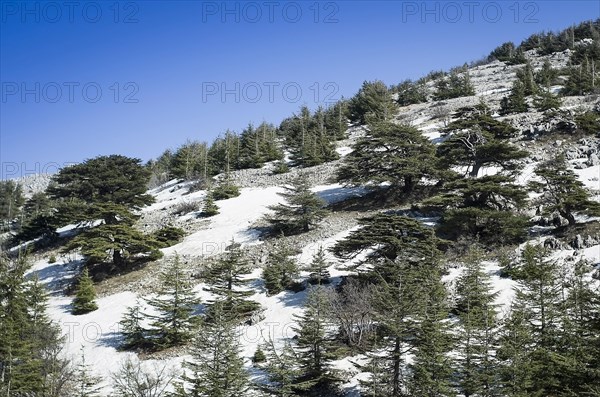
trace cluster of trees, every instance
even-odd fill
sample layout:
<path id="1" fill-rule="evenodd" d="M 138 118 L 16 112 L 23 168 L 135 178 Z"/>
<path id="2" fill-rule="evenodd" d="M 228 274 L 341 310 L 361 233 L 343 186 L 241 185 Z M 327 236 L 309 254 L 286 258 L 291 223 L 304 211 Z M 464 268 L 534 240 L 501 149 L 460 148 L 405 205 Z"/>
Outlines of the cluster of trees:
<path id="1" fill-rule="evenodd" d="M 540 164 L 536 171 L 543 182 L 525 187 L 516 184 L 515 179 L 528 153 L 510 142 L 517 134 L 517 130 L 507 123 L 494 119 L 487 105 L 481 104 L 474 107 L 458 109 L 453 120 L 444 130 L 446 137 L 442 143 L 436 146 L 423 137 L 419 130 L 411 126 L 385 123 L 371 125 L 366 136 L 357 141 L 354 151 L 347 155 L 337 173 L 338 181 L 347 185 L 367 187 L 393 200 L 411 197 L 421 201 L 414 207 L 441 216 L 437 230 L 440 236 L 454 240 L 461 237 L 479 238 L 482 243 L 503 244 L 523 241 L 527 233 L 528 221 L 522 212 L 528 205 L 528 190 L 544 191 L 544 211 L 551 213 L 556 211 L 573 226 L 577 214 L 596 214 L 597 208 L 589 194 L 562 160 L 558 159 Z M 493 175 L 487 175 L 484 171 L 491 168 L 496 170 Z"/>
<path id="2" fill-rule="evenodd" d="M 562 102 L 559 96 L 551 91 L 551 87 L 556 81 L 559 74 L 558 70 L 552 68 L 551 64 L 546 60 L 541 69 L 535 73 L 531 64 L 528 60 L 521 69 L 517 70 L 516 79 L 513 83 L 510 94 L 501 100 L 500 114 L 522 113 L 528 111 L 530 107 L 527 98 L 533 95 L 533 105 L 538 111 L 543 111 L 560 108 Z"/>
<path id="3" fill-rule="evenodd" d="M 298 113 L 283 120 L 279 127 L 263 122 L 256 127 L 250 124 L 239 134 L 229 130 L 210 143 L 189 140 L 174 151 L 166 150 L 156 159 L 149 162 L 147 166 L 152 172 L 152 185 L 157 185 L 175 177 L 188 180 L 198 179 L 207 181 L 215 175 L 241 169 L 258 168 L 269 162 L 282 163 L 285 151 L 290 152 L 293 165 L 307 167 L 321 164 L 338 158 L 335 148 L 335 141 L 344 139 L 348 123 L 348 101 L 343 99 L 326 108 L 320 107 L 312 113 L 305 105 L 301 107 Z M 280 166 L 274 172 L 281 172 Z"/>

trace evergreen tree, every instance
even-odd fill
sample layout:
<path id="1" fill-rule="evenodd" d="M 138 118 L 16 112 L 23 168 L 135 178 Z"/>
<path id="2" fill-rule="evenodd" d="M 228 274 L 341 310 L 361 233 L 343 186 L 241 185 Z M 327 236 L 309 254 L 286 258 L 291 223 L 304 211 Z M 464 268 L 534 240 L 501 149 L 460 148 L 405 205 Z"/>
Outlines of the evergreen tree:
<path id="1" fill-rule="evenodd" d="M 398 93 L 398 97 L 397 102 L 399 106 L 407 106 L 412 104 L 416 104 L 420 103 L 427 102 L 428 91 L 425 79 L 421 79 L 415 82 L 410 80 L 406 80 L 402 82 L 395 88 Z"/>
<path id="2" fill-rule="evenodd" d="M 296 261 L 292 256 L 296 254 L 287 244 L 282 243 L 269 251 L 266 264 L 262 275 L 265 283 L 265 287 L 269 295 L 273 295 L 278 293 L 289 287 L 297 276 L 299 271 L 299 267 Z"/>
<path id="3" fill-rule="evenodd" d="M 555 81 L 558 76 L 558 71 L 552 68 L 551 64 L 547 58 L 543 64 L 541 70 L 535 74 L 535 80 L 538 85 L 542 87 L 550 87 Z"/>
<path id="4" fill-rule="evenodd" d="M 208 285 L 205 289 L 215 295 L 215 299 L 209 302 L 210 303 L 207 315 L 208 322 L 213 319 L 213 306 L 217 301 L 224 315 L 229 317 L 232 321 L 241 321 L 251 316 L 251 314 L 260 308 L 260 304 L 254 301 L 245 298 L 254 294 L 251 290 L 243 290 L 251 280 L 245 279 L 242 277 L 251 271 L 250 266 L 246 257 L 245 257 L 240 245 L 232 241 L 226 252 L 223 256 L 210 266 L 207 277 L 207 281 Z"/>
<path id="5" fill-rule="evenodd" d="M 149 339 L 148 330 L 143 326 L 146 316 L 142 311 L 141 302 L 137 300 L 135 306 L 128 307 L 120 322 L 120 329 L 124 339 L 122 348 L 127 349 L 139 349 L 149 346 Z"/>
<path id="6" fill-rule="evenodd" d="M 321 245 L 313 257 L 311 263 L 307 266 L 306 270 L 310 272 L 309 279 L 310 283 L 319 285 L 329 283 L 329 279 L 330 275 L 328 269 L 330 265 L 327 261 L 325 255 L 325 251 Z"/>
<path id="7" fill-rule="evenodd" d="M 564 390 L 560 383 L 561 375 L 566 371 L 565 362 L 560 355 L 561 325 L 562 288 L 558 266 L 555 261 L 547 259 L 548 254 L 542 247 L 527 245 L 523 250 L 521 263 L 514 274 L 519 281 L 513 308 L 515 315 L 516 324 L 509 323 L 505 332 L 509 334 L 516 332 L 522 333 L 529 342 L 527 346 L 522 346 L 520 351 L 515 351 L 513 346 L 515 342 L 505 341 L 499 353 L 504 362 L 504 380 L 508 395 L 519 395 L 523 392 L 528 395 L 556 395 Z"/>
<path id="8" fill-rule="evenodd" d="M 225 178 L 218 183 L 212 191 L 212 196 L 213 200 L 224 200 L 236 197 L 240 195 L 239 187 L 232 182 L 229 178 L 228 173 Z"/>
<path id="9" fill-rule="evenodd" d="M 215 302 L 212 321 L 203 323 L 193 342 L 191 349 L 192 360 L 185 362 L 184 367 L 189 371 L 184 374 L 183 379 L 188 386 L 183 386 L 183 395 L 193 397 L 237 397 L 245 395 L 249 388 L 248 374 L 244 368 L 244 364 L 239 345 L 239 336 L 229 315 L 224 312 L 220 302 Z"/>
<path id="10" fill-rule="evenodd" d="M 519 160 L 529 156 L 527 152 L 519 149 L 515 146 L 493 135 L 493 133 L 484 129 L 479 126 L 473 126 L 467 130 L 459 131 L 452 131 L 448 139 L 447 139 L 437 147 L 437 154 L 440 159 L 441 166 L 447 168 L 455 166 L 460 166 L 465 168 L 465 174 L 471 177 L 477 177 L 481 169 L 485 167 L 495 166 L 501 168 L 503 172 L 513 172 L 519 169 Z"/>
<path id="11" fill-rule="evenodd" d="M 0 394 L 4 396 L 27 396 L 32 395 L 57 396 L 64 395 L 67 391 L 67 383 L 71 375 L 69 361 L 63 358 L 63 341 L 60 328 L 50 320 L 47 314 L 47 296 L 45 290 L 36 277 L 29 279 L 24 276 L 30 266 L 25 256 L 21 255 L 15 259 L 11 259 L 0 253 L 0 341 Z"/>
<path id="12" fill-rule="evenodd" d="M 456 68 L 450 71 L 449 75 L 438 79 L 435 84 L 436 90 L 433 97 L 436 100 L 444 100 L 467 96 L 475 95 L 475 91 L 470 79 L 469 73 L 466 67 Z"/>
<path id="13" fill-rule="evenodd" d="M 560 156 L 542 163 L 536 167 L 535 172 L 541 179 L 541 182 L 534 181 L 530 185 L 532 189 L 542 193 L 542 195 L 539 200 L 543 207 L 544 213 L 552 213 L 556 210 L 563 218 L 567 219 L 569 226 L 573 226 L 577 223 L 575 215 L 579 214 L 596 215 L 600 214 L 600 204 L 592 200 L 583 183 L 578 180 L 576 174 L 568 167 L 564 156 Z"/>
<path id="14" fill-rule="evenodd" d="M 270 395 L 278 397 L 295 397 L 300 395 L 295 387 L 297 380 L 301 376 L 301 371 L 298 365 L 298 358 L 296 353 L 289 342 L 286 342 L 282 349 L 278 352 L 272 340 L 269 340 L 267 344 L 268 345 L 267 356 L 267 364 L 264 371 L 267 373 L 268 383 L 258 385 L 258 388 L 264 390 Z"/>
<path id="15" fill-rule="evenodd" d="M 209 160 L 208 146 L 205 142 L 193 141 L 188 141 L 177 149 L 173 155 L 169 165 L 173 176 L 187 180 L 191 180 L 197 178 L 202 178 L 206 181 L 209 176 L 213 174 L 212 164 Z"/>
<path id="16" fill-rule="evenodd" d="M 298 325 L 294 330 L 298 334 L 297 343 L 297 355 L 299 363 L 300 374 L 294 387 L 303 391 L 311 391 L 323 394 L 334 389 L 335 378 L 332 373 L 330 368 L 332 341 L 327 329 L 329 300 L 326 287 L 316 286 L 309 289 L 304 314 L 294 317 Z"/>
<path id="17" fill-rule="evenodd" d="M 201 216 L 206 217 L 210 217 L 219 214 L 219 207 L 216 205 L 212 192 L 208 191 L 206 195 L 206 196 L 203 207 L 201 212 Z"/>
<path id="18" fill-rule="evenodd" d="M 149 317 L 153 320 L 151 324 L 154 344 L 160 348 L 182 345 L 190 340 L 198 322 L 198 318 L 194 314 L 196 307 L 200 302 L 193 290 L 190 282 L 182 267 L 178 255 L 161 274 L 160 289 L 156 298 L 148 299 L 148 303 L 153 306 L 157 314 Z"/>
<path id="19" fill-rule="evenodd" d="M 465 397 L 475 396 L 490 397 L 498 395 L 497 366 L 495 359 L 495 351 L 497 347 L 496 333 L 498 328 L 497 315 L 497 309 L 494 303 L 497 293 L 493 293 L 490 278 L 482 266 L 483 252 L 477 247 L 470 250 L 465 259 L 465 269 L 457 281 L 457 296 L 455 310 L 460 322 L 458 333 L 458 349 L 460 356 L 457 367 L 458 385 Z"/>
<path id="20" fill-rule="evenodd" d="M 516 75 L 517 79 L 522 83 L 525 96 L 533 95 L 537 93 L 538 87 L 535 81 L 535 75 L 533 69 L 533 67 L 530 62 L 527 62 L 523 68 L 517 70 Z"/>
<path id="21" fill-rule="evenodd" d="M 586 56 L 581 64 L 568 66 L 568 79 L 561 92 L 563 95 L 572 96 L 587 95 L 592 93 L 595 91 L 598 78 L 598 72 L 595 71 L 597 62 L 593 61 L 590 62 Z"/>
<path id="22" fill-rule="evenodd" d="M 273 211 L 273 215 L 267 216 L 266 220 L 272 224 L 277 231 L 288 233 L 306 232 L 319 223 L 327 213 L 325 207 L 325 202 L 310 190 L 310 186 L 308 178 L 306 174 L 301 174 L 293 180 L 290 186 L 284 186 L 284 192 L 278 194 L 285 199 L 286 203 L 270 206 L 269 209 Z"/>
<path id="23" fill-rule="evenodd" d="M 77 397 L 99 397 L 101 386 L 99 385 L 101 378 L 93 375 L 90 366 L 86 363 L 84 350 L 82 345 L 81 350 L 81 360 L 77 367 L 75 374 L 75 382 L 76 386 L 75 395 Z"/>
<path id="24" fill-rule="evenodd" d="M 67 252 L 79 248 L 86 259 L 86 265 L 108 264 L 107 270 L 112 273 L 141 260 L 155 260 L 161 258 L 163 253 L 157 249 L 161 244 L 149 236 L 144 234 L 130 226 L 126 224 L 106 224 L 92 228 L 77 236 L 64 247 L 62 251 Z"/>
<path id="25" fill-rule="evenodd" d="M 553 109 L 556 110 L 560 108 L 562 102 L 558 96 L 554 94 L 548 89 L 544 89 L 540 88 L 537 95 L 534 99 L 534 105 L 538 111 L 545 111 Z"/>
<path id="26" fill-rule="evenodd" d="M 353 122 L 358 122 L 362 124 L 382 122 L 391 120 L 396 111 L 396 107 L 393 102 L 391 94 L 386 85 L 381 81 L 375 81 L 371 82 L 365 81 L 357 94 L 350 100 L 349 109 L 350 120 Z"/>
<path id="27" fill-rule="evenodd" d="M 325 114 L 325 127 L 329 135 L 330 134 L 338 140 L 346 138 L 346 133 L 348 126 L 348 112 L 349 102 L 342 98 L 342 99 L 326 109 Z"/>
<path id="28" fill-rule="evenodd" d="M 411 193 L 424 178 L 435 178 L 437 174 L 435 167 L 435 150 L 433 144 L 414 127 L 386 123 L 373 126 L 367 135 L 357 141 L 352 152 L 345 157 L 342 167 L 337 172 L 338 181 L 355 185 L 379 186 L 383 183 L 389 184 L 391 191 L 400 190 L 405 193 Z"/>
<path id="29" fill-rule="evenodd" d="M 96 294 L 92 278 L 90 276 L 87 267 L 84 267 L 78 279 L 75 298 L 73 299 L 71 312 L 76 315 L 83 314 L 96 310 L 98 307 L 95 301 Z"/>
<path id="30" fill-rule="evenodd" d="M 4 181 L 0 181 L 0 222 L 7 224 L 15 220 L 19 214 L 25 201 L 21 185 L 12 180 L 6 180 Z"/>
<path id="31" fill-rule="evenodd" d="M 515 113 L 523 113 L 528 111 L 529 107 L 526 100 L 525 89 L 523 83 L 519 80 L 515 80 L 510 93 L 507 97 L 503 97 L 500 103 L 501 107 L 500 110 L 500 114 L 503 115 Z"/>

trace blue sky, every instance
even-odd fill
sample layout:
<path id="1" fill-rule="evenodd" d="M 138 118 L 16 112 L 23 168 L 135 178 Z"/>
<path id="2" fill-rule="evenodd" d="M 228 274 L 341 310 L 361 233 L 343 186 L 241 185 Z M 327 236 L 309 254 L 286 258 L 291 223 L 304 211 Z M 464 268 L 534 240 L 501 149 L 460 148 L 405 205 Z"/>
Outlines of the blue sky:
<path id="1" fill-rule="evenodd" d="M 364 80 L 382 79 L 386 84 L 395 84 L 407 78 L 417 78 L 432 70 L 445 69 L 486 56 L 493 48 L 509 39 L 518 43 L 533 32 L 562 29 L 574 23 L 600 17 L 600 1 L 520 1 L 428 2 L 398 1 L 272 2 L 132 1 L 25 2 L 1 0 L 0 7 L 0 157 L 3 179 L 35 172 L 54 171 L 61 165 L 101 155 L 117 153 L 149 160 L 189 139 L 210 140 L 227 129 L 239 131 L 250 122 L 259 123 L 264 120 L 277 124 L 304 104 L 313 109 L 326 100 L 352 96 Z"/>

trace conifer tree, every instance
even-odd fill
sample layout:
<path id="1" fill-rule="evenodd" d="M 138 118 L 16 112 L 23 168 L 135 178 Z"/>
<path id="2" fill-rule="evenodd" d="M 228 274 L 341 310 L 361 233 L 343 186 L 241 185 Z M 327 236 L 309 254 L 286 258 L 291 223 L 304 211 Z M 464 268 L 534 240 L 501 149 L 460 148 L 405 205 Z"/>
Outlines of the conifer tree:
<path id="1" fill-rule="evenodd" d="M 517 71 L 516 74 L 517 79 L 523 84 L 523 87 L 525 96 L 533 95 L 537 93 L 538 87 L 535 81 L 535 75 L 533 69 L 533 67 L 530 62 L 526 62 L 525 66 Z"/>
<path id="2" fill-rule="evenodd" d="M 241 245 L 232 241 L 226 252 L 223 256 L 210 266 L 207 277 L 207 281 L 208 285 L 205 289 L 215 295 L 215 299 L 209 302 L 210 303 L 207 315 L 208 322 L 212 319 L 212 308 L 216 301 L 225 316 L 229 316 L 232 321 L 240 321 L 246 319 L 261 306 L 257 302 L 246 299 L 248 296 L 253 295 L 252 291 L 242 289 L 251 281 L 242 277 L 251 271 L 250 266 L 241 248 Z"/>
<path id="3" fill-rule="evenodd" d="M 267 343 L 267 364 L 264 371 L 267 373 L 268 383 L 258 385 L 258 388 L 265 391 L 270 395 L 278 397 L 295 397 L 300 395 L 295 387 L 297 380 L 301 375 L 301 371 L 298 365 L 298 358 L 296 353 L 289 342 L 286 341 L 283 347 L 278 352 L 271 338 Z"/>
<path id="4" fill-rule="evenodd" d="M 310 190 L 309 180 L 306 174 L 301 174 L 292 181 L 290 186 L 284 186 L 284 192 L 278 194 L 285 199 L 286 203 L 270 206 L 269 209 L 273 211 L 273 214 L 266 217 L 266 220 L 272 224 L 277 231 L 288 233 L 306 232 L 319 223 L 327 213 L 324 201 Z"/>
<path id="5" fill-rule="evenodd" d="M 466 397 L 475 396 L 495 397 L 498 393 L 497 370 L 494 353 L 497 348 L 497 342 L 496 333 L 498 328 L 497 311 L 494 301 L 498 294 L 492 292 L 490 278 L 484 270 L 482 264 L 483 254 L 480 248 L 474 247 L 467 253 L 465 260 L 465 269 L 457 281 L 457 296 L 455 310 L 460 321 L 458 332 L 458 350 L 460 355 L 458 361 L 457 372 L 459 388 Z"/>
<path id="6" fill-rule="evenodd" d="M 268 294 L 273 295 L 278 293 L 289 287 L 297 276 L 299 271 L 299 267 L 296 261 L 292 256 L 296 254 L 290 246 L 283 242 L 269 251 L 266 264 L 262 274 Z"/>
<path id="7" fill-rule="evenodd" d="M 100 397 L 99 393 L 101 388 L 100 384 L 101 378 L 93 375 L 91 367 L 86 363 L 84 350 L 82 345 L 80 359 L 81 360 L 77 367 L 75 374 L 75 397 Z"/>
<path id="8" fill-rule="evenodd" d="M 560 107 L 562 102 L 558 96 L 554 94 L 547 88 L 540 88 L 537 95 L 534 99 L 534 105 L 538 111 L 545 111 L 553 109 L 557 110 L 561 108 Z"/>
<path id="9" fill-rule="evenodd" d="M 191 350 L 192 359 L 184 364 L 184 368 L 188 370 L 183 377 L 184 382 L 183 391 L 185 396 L 196 397 L 237 397 L 245 395 L 249 388 L 248 374 L 244 368 L 244 363 L 240 353 L 239 337 L 234 324 L 229 315 L 224 312 L 221 302 L 216 301 L 213 308 L 213 319 L 209 322 L 204 322 L 194 338 Z"/>
<path id="10" fill-rule="evenodd" d="M 45 290 L 36 277 L 29 279 L 24 276 L 30 266 L 26 256 L 20 255 L 15 259 L 10 259 L 0 252 L 0 342 L 0 392 L 1 396 L 62 395 L 67 392 L 67 384 L 71 376 L 70 363 L 63 356 L 63 341 L 60 328 L 50 320 L 47 313 L 47 296 Z"/>
<path id="11" fill-rule="evenodd" d="M 178 255 L 160 275 L 160 288 L 156 298 L 147 299 L 148 304 L 154 307 L 158 314 L 152 316 L 151 331 L 153 335 L 153 342 L 158 348 L 162 348 L 181 345 L 189 341 L 198 323 L 198 317 L 194 315 L 197 306 L 200 302 L 193 291 L 188 275 L 184 272 Z"/>
<path id="12" fill-rule="evenodd" d="M 575 216 L 578 214 L 596 215 L 600 214 L 600 204 L 592 200 L 589 193 L 583 184 L 569 167 L 564 156 L 560 155 L 555 158 L 544 162 L 536 166 L 535 173 L 541 178 L 542 182 L 534 181 L 530 183 L 531 189 L 543 193 L 538 202 L 542 204 L 544 213 L 551 213 L 557 211 L 564 218 L 568 221 L 568 225 L 572 227 L 577 223 Z"/>
<path id="13" fill-rule="evenodd" d="M 508 114 L 528 112 L 529 107 L 526 100 L 525 89 L 523 83 L 519 80 L 515 80 L 512 87 L 511 91 L 509 95 L 502 98 L 501 103 L 500 114 L 504 115 Z"/>
<path id="14" fill-rule="evenodd" d="M 84 267 L 78 279 L 76 291 L 76 295 L 72 303 L 72 313 L 76 315 L 83 314 L 96 310 L 98 307 L 95 301 L 96 294 L 92 278 L 90 276 L 87 267 Z"/>
<path id="15" fill-rule="evenodd" d="M 430 263 L 422 266 L 418 270 L 418 277 L 421 281 L 416 288 L 423 290 L 418 296 L 422 297 L 417 303 L 415 318 L 417 322 L 417 326 L 414 345 L 415 349 L 413 361 L 410 365 L 412 373 L 407 383 L 407 388 L 413 395 L 426 396 L 454 396 L 455 393 L 451 386 L 451 380 L 454 368 L 454 364 L 449 354 L 453 347 L 453 341 L 450 332 L 451 327 L 448 322 L 447 293 L 445 287 L 442 283 L 440 267 Z"/>
<path id="16" fill-rule="evenodd" d="M 294 317 L 298 325 L 294 330 L 298 333 L 296 353 L 298 357 L 300 374 L 295 385 L 296 389 L 307 391 L 317 391 L 323 394 L 334 389 L 335 378 L 332 374 L 330 367 L 332 345 L 332 341 L 327 328 L 329 319 L 327 310 L 329 306 L 327 290 L 321 286 L 310 287 L 303 315 Z"/>
<path id="17" fill-rule="evenodd" d="M 310 272 L 309 279 L 310 283 L 319 285 L 329 283 L 329 279 L 330 275 L 328 269 L 330 265 L 327 261 L 325 255 L 325 251 L 321 245 L 313 257 L 311 263 L 307 266 L 306 270 Z"/>
<path id="18" fill-rule="evenodd" d="M 337 178 L 339 182 L 355 185 L 378 186 L 384 183 L 389 184 L 389 190 L 393 192 L 397 190 L 406 193 L 410 193 L 421 183 L 424 178 L 436 178 L 437 174 L 435 166 L 435 149 L 433 145 L 419 130 L 413 127 L 386 123 L 381 123 L 371 127 L 367 136 L 358 140 L 354 146 L 354 150 L 344 158 L 342 167 L 337 171 Z"/>
<path id="19" fill-rule="evenodd" d="M 149 339 L 148 330 L 142 325 L 146 317 L 142 310 L 141 304 L 139 300 L 137 300 L 135 306 L 128 307 L 120 322 L 120 330 L 124 337 L 123 348 L 128 349 L 139 349 L 149 345 Z"/>
<path id="20" fill-rule="evenodd" d="M 212 192 L 208 191 L 206 195 L 205 201 L 201 212 L 201 216 L 206 217 L 210 217 L 219 214 L 219 207 L 216 205 Z"/>
<path id="21" fill-rule="evenodd" d="M 371 82 L 365 81 L 357 94 L 350 100 L 349 109 L 350 120 L 354 122 L 360 122 L 361 124 L 382 122 L 391 120 L 396 111 L 396 107 L 394 103 L 390 92 L 385 84 L 381 81 L 373 81 Z"/>

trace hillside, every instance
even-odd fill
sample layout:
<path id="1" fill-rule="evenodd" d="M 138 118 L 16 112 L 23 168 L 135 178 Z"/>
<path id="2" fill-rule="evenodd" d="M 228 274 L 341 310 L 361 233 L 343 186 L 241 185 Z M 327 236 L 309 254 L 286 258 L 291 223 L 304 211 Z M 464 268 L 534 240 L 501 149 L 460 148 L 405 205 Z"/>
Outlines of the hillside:
<path id="1" fill-rule="evenodd" d="M 448 179 L 444 176 L 424 176 L 413 192 L 399 198 L 390 196 L 387 182 L 365 183 L 340 180 L 338 176 L 359 143 L 372 132 L 373 124 L 349 121 L 345 136 L 331 141 L 338 158 L 310 166 L 297 166 L 289 149 L 285 149 L 285 160 L 268 160 L 259 168 L 249 168 L 215 173 L 213 189 L 208 189 L 196 179 L 160 177 L 148 192 L 154 202 L 133 211 L 138 217 L 133 224 L 134 229 L 150 235 L 168 226 L 182 229 L 185 235 L 176 243 L 159 249 L 163 257 L 132 268 L 107 275 L 95 272 L 96 310 L 80 315 L 71 314 L 72 284 L 87 261 L 79 249 L 65 251 L 64 246 L 72 236 L 86 230 L 88 220 L 59 229 L 59 244 L 35 248 L 30 256 L 32 265 L 27 274 L 36 275 L 49 291 L 48 313 L 66 337 L 64 355 L 78 363 L 83 352 L 91 373 L 100 378 L 101 396 L 114 395 L 112 376 L 126 356 L 142 360 L 142 367 L 151 372 L 162 366 L 181 373 L 181 362 L 192 360 L 189 343 L 162 349 L 124 350 L 121 319 L 140 298 L 142 312 L 157 313 L 147 300 L 157 297 L 165 282 L 161 275 L 177 257 L 193 292 L 203 302 L 195 309 L 202 317 L 208 310 L 206 304 L 219 297 L 211 289 L 212 281 L 207 275 L 215 259 L 226 257 L 232 242 L 240 244 L 250 267 L 234 290 L 246 292 L 244 299 L 256 302 L 261 306 L 248 320 L 237 325 L 240 338 L 240 355 L 252 381 L 267 385 L 268 368 L 251 363 L 256 350 L 272 340 L 276 350 L 298 342 L 299 319 L 305 311 L 310 289 L 308 266 L 320 247 L 324 248 L 330 280 L 325 289 L 332 291 L 354 277 L 368 284 L 369 275 L 362 261 L 379 248 L 376 242 L 369 250 L 357 250 L 354 255 L 341 255 L 338 246 L 356 231 L 365 229 L 364 218 L 391 213 L 415 220 L 427 230 L 434 230 L 448 215 L 437 207 L 435 190 L 447 183 L 459 183 L 502 174 L 505 169 L 493 162 L 485 163 L 474 178 Z M 453 136 L 470 129 L 461 124 L 455 132 L 447 132 L 456 123 L 469 119 L 462 116 L 484 103 L 489 109 L 489 116 L 514 128 L 516 132 L 502 141 L 527 152 L 511 175 L 514 185 L 527 190 L 518 214 L 529 222 L 522 237 L 497 245 L 485 237 L 486 230 L 476 237 L 441 235 L 440 250 L 441 282 L 448 294 L 446 300 L 450 306 L 464 295 L 461 276 L 465 274 L 468 246 L 481 245 L 486 254 L 479 260 L 482 271 L 489 277 L 490 291 L 498 316 L 498 332 L 506 332 L 500 324 L 507 324 L 515 298 L 515 288 L 524 288 L 525 282 L 507 271 L 507 261 L 515 265 L 529 244 L 547 248 L 543 263 L 552 263 L 570 276 L 575 264 L 585 260 L 589 265 L 584 277 L 597 293 L 600 270 L 600 215 L 576 213 L 573 228 L 557 215 L 543 212 L 544 205 L 535 202 L 544 192 L 530 190 L 528 183 L 542 180 L 535 168 L 563 153 L 568 166 L 583 185 L 592 202 L 600 203 L 600 131 L 582 133 L 574 120 L 578 114 L 600 114 L 600 101 L 597 94 L 563 96 L 559 108 L 548 111 L 536 110 L 533 105 L 527 112 L 500 114 L 502 99 L 510 95 L 524 63 L 512 64 L 497 59 L 461 70 L 469 76 L 475 94 L 395 107 L 393 117 L 386 121 L 394 125 L 415 128 L 437 148 Z M 286 202 L 280 193 L 300 175 L 306 177 L 312 191 L 325 203 L 330 212 L 305 233 L 268 233 L 270 225 L 265 218 L 273 214 L 273 206 Z M 373 379 L 372 358 L 388 354 L 386 330 L 379 330 L 381 340 L 357 348 L 339 342 L 329 364 L 338 378 L 339 395 L 367 396 L 365 382 Z M 293 286 L 269 295 L 262 272 L 269 260 L 269 255 L 284 245 L 290 247 L 292 258 L 300 267 Z M 547 64 L 557 71 L 566 68 L 574 51 L 569 49 L 542 55 L 534 48 L 523 53 L 536 74 Z M 238 186 L 239 196 L 215 201 L 219 213 L 209 217 L 201 216 L 203 206 L 219 180 Z M 27 197 L 46 189 L 49 179 L 42 176 L 21 181 Z M 408 347 L 402 364 L 410 374 L 424 358 Z M 462 320 L 456 311 L 448 310 L 441 324 L 455 324 L 454 335 L 459 335 Z M 560 93 L 567 81 L 563 74 L 548 84 L 548 92 Z M 327 323 L 325 333 L 340 336 L 339 324 L 332 320 Z M 281 161 L 287 161 L 290 171 L 283 173 L 272 172 Z M 453 165 L 446 168 L 467 175 L 468 165 Z M 373 328 L 385 322 L 380 315 L 370 313 Z M 462 357 L 457 341 L 446 357 Z M 423 83 L 432 91 L 440 78 Z M 394 88 L 389 93 L 396 101 L 402 92 Z M 503 231 L 490 225 L 499 242 Z M 447 395 L 466 395 L 453 388 Z M 600 395 L 597 387 L 585 395 Z M 30 240 L 19 247 L 35 246 Z M 369 267 L 381 262 L 366 260 Z M 142 321 L 147 328 L 150 324 L 150 317 Z M 433 287 L 425 294 L 433 296 Z M 259 395 L 249 390 L 246 395 Z"/>

